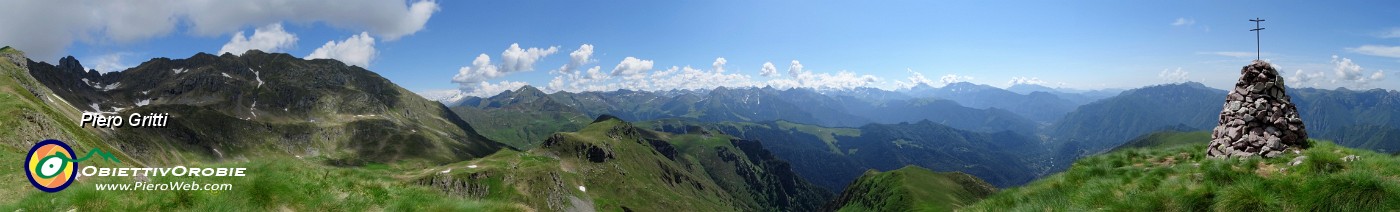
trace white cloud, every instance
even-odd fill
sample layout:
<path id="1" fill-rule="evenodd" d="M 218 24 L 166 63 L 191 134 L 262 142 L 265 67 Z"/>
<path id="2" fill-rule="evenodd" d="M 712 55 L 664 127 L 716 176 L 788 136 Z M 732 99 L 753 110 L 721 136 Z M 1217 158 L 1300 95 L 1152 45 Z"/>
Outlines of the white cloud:
<path id="1" fill-rule="evenodd" d="M 961 82 L 966 82 L 974 79 L 974 77 L 968 76 L 960 76 L 956 74 L 948 74 L 941 77 L 940 76 L 939 82 L 944 85 L 956 83 Z"/>
<path id="2" fill-rule="evenodd" d="M 626 57 L 615 67 L 611 73 L 614 76 L 634 76 L 642 74 L 646 71 L 653 69 L 654 62 L 650 60 L 643 60 L 632 57 Z"/>
<path id="3" fill-rule="evenodd" d="M 1333 65 L 1333 71 L 1336 77 L 1331 81 L 1334 83 L 1344 82 L 1352 84 L 1359 87 L 1364 87 L 1371 82 L 1382 80 L 1385 76 L 1383 71 L 1377 71 L 1373 73 L 1367 74 L 1364 68 L 1354 63 L 1351 59 L 1343 58 L 1333 55 L 1331 62 Z"/>
<path id="4" fill-rule="evenodd" d="M 1182 17 L 1181 18 L 1177 18 L 1174 22 L 1171 23 L 1172 26 L 1191 26 L 1195 24 L 1195 21 L 1196 20 Z"/>
<path id="5" fill-rule="evenodd" d="M 477 87 L 470 89 L 470 92 L 466 92 L 465 94 L 470 96 L 487 97 L 496 95 L 508 90 L 516 90 L 529 84 L 525 82 L 515 81 L 501 81 L 497 83 L 484 82 L 476 85 Z"/>
<path id="6" fill-rule="evenodd" d="M 457 83 L 463 88 L 474 88 L 479 83 L 484 82 L 487 80 L 503 76 L 507 73 L 501 71 L 497 66 L 491 63 L 490 58 L 487 54 L 479 54 L 473 61 L 471 66 L 466 66 L 459 68 L 459 73 L 453 77 L 452 82 Z"/>
<path id="7" fill-rule="evenodd" d="M 244 31 L 240 31 L 234 34 L 228 43 L 224 44 L 219 51 L 218 54 L 228 53 L 240 55 L 249 50 L 256 49 L 266 52 L 281 52 L 294 46 L 297 40 L 296 35 L 285 31 L 280 23 L 275 23 L 255 29 L 253 34 L 245 38 Z"/>
<path id="8" fill-rule="evenodd" d="M 569 54 L 570 58 L 570 62 L 561 67 L 557 72 L 566 73 L 571 73 L 586 64 L 591 63 L 594 61 L 591 56 L 592 56 L 594 49 L 593 45 L 587 44 L 583 44 L 578 49 L 574 51 Z"/>
<path id="9" fill-rule="evenodd" d="M 515 72 L 532 71 L 534 64 L 545 57 L 558 52 L 558 47 L 550 47 L 546 49 L 534 48 L 523 49 L 519 47 L 518 43 L 514 43 L 501 53 L 502 60 L 500 64 L 492 63 L 490 55 L 480 54 L 472 61 L 471 65 L 459 68 L 459 72 L 452 78 L 452 82 L 459 84 L 459 89 L 470 94 L 481 94 L 480 89 L 498 89 L 503 85 L 511 85 L 524 83 L 504 81 L 495 85 L 486 82 L 492 79 L 499 78 Z M 591 55 L 591 45 L 587 45 L 587 54 Z"/>
<path id="10" fill-rule="evenodd" d="M 403 36 L 414 34 L 422 29 L 431 16 L 440 9 L 436 1 L 416 1 L 407 4 L 402 0 L 324 0 L 302 1 L 264 0 L 251 0 L 247 1 L 192 1 L 183 3 L 188 10 L 183 14 L 191 24 L 191 31 L 197 34 L 212 35 L 229 32 L 250 24 L 263 24 L 283 20 L 300 23 L 323 22 L 331 26 L 354 30 L 363 30 L 389 40 L 395 40 Z"/>
<path id="11" fill-rule="evenodd" d="M 518 43 L 514 43 L 501 54 L 502 58 L 501 70 L 505 72 L 530 71 L 533 70 L 533 65 L 542 58 L 558 52 L 558 47 L 552 46 L 546 49 L 534 48 L 523 49 L 519 47 Z"/>
<path id="12" fill-rule="evenodd" d="M 1013 77 L 1009 82 L 1008 80 L 1008 85 L 1018 85 L 1022 84 L 1035 85 L 1048 85 L 1048 83 L 1036 77 Z"/>
<path id="13" fill-rule="evenodd" d="M 1369 55 L 1376 56 L 1396 58 L 1400 58 L 1400 46 L 1369 45 L 1363 45 L 1363 46 L 1351 48 L 1347 48 L 1347 50 L 1352 52 Z"/>
<path id="14" fill-rule="evenodd" d="M 660 90 L 683 89 L 689 90 L 698 89 L 709 89 L 719 87 L 750 87 L 757 86 L 756 82 L 751 80 L 750 76 L 736 73 L 732 74 L 725 74 L 722 70 L 716 69 L 709 71 L 697 69 L 688 66 L 680 68 L 674 66 L 664 71 L 655 72 L 640 82 L 650 82 L 649 84 L 643 83 L 632 83 L 638 81 L 628 81 L 622 84 L 624 88 L 638 90 Z"/>
<path id="15" fill-rule="evenodd" d="M 803 65 L 798 60 L 793 60 L 789 69 L 789 73 L 788 78 L 770 80 L 765 83 L 767 85 L 782 89 L 798 87 L 818 89 L 847 89 L 859 87 L 866 87 L 880 81 L 880 78 L 870 75 L 860 75 L 853 72 L 843 70 L 835 74 L 823 73 L 814 73 L 809 70 L 805 70 Z"/>
<path id="16" fill-rule="evenodd" d="M 801 73 L 803 72 L 803 65 L 797 60 L 792 60 L 788 72 L 789 72 L 789 76 L 797 76 Z"/>
<path id="17" fill-rule="evenodd" d="M 721 57 L 717 58 L 716 59 L 712 64 L 713 69 L 717 72 L 722 73 L 726 70 L 724 70 L 724 65 L 726 65 L 727 61 L 725 58 Z"/>
<path id="18" fill-rule="evenodd" d="M 341 42 L 329 41 L 321 47 L 315 50 L 305 58 L 308 59 L 316 59 L 320 58 L 329 59 L 335 59 L 350 65 L 354 65 L 367 68 L 369 64 L 378 53 L 374 46 L 375 39 L 366 32 L 362 32 L 347 39 Z"/>
<path id="19" fill-rule="evenodd" d="M 936 83 L 933 80 L 926 78 L 922 73 L 914 71 L 911 69 L 906 69 L 907 72 L 911 73 L 911 76 L 907 78 L 909 81 L 895 81 L 896 88 L 903 89 L 907 89 L 912 88 L 921 84 L 932 86 Z"/>
<path id="20" fill-rule="evenodd" d="M 553 78 L 545 89 L 551 91 L 555 91 L 564 90 L 573 92 L 585 90 L 587 86 L 592 84 L 610 79 L 610 75 L 601 71 L 601 66 L 595 66 L 583 72 L 561 73 Z"/>
<path id="21" fill-rule="evenodd" d="M 20 48 L 38 58 L 57 58 L 72 42 L 102 43 L 111 42 L 124 43 L 149 39 L 169 35 L 180 26 L 185 26 L 190 33 L 207 36 L 212 36 L 235 32 L 250 26 L 260 26 L 282 22 L 305 23 L 321 23 L 338 28 L 369 32 L 390 41 L 421 31 L 431 16 L 440 9 L 436 1 L 372 0 L 318 0 L 296 1 L 273 0 L 217 1 L 170 1 L 155 2 L 131 0 L 91 1 L 56 0 L 52 1 L 8 1 L 0 9 L 0 42 Z"/>
<path id="22" fill-rule="evenodd" d="M 770 62 L 765 62 L 760 70 L 760 75 L 766 77 L 773 77 L 778 75 L 778 73 L 774 64 Z"/>
<path id="23" fill-rule="evenodd" d="M 1378 33 L 1376 37 L 1383 38 L 1400 38 L 1400 28 L 1392 28 L 1390 30 Z"/>
<path id="24" fill-rule="evenodd" d="M 1165 69 L 1159 73 L 1159 77 L 1165 81 L 1170 82 L 1182 82 L 1189 81 L 1189 72 L 1181 70 L 1183 69 L 1179 67 L 1174 70 L 1170 69 Z"/>
<path id="25" fill-rule="evenodd" d="M 122 61 L 125 56 L 130 54 L 123 52 L 113 53 L 98 56 L 94 61 L 95 66 L 91 68 L 103 73 L 104 73 L 124 70 L 133 66 L 123 63 Z"/>
<path id="26" fill-rule="evenodd" d="M 442 90 L 429 90 L 414 92 L 423 98 L 448 104 L 454 103 L 466 97 L 466 93 L 464 93 L 459 89 L 446 89 Z"/>
<path id="27" fill-rule="evenodd" d="M 1325 77 L 1325 73 L 1321 72 L 1306 72 L 1301 69 L 1297 69 L 1292 76 L 1286 79 L 1290 82 L 1286 82 L 1287 84 L 1298 85 L 1309 85 L 1313 87 L 1319 86 L 1319 82 Z"/>

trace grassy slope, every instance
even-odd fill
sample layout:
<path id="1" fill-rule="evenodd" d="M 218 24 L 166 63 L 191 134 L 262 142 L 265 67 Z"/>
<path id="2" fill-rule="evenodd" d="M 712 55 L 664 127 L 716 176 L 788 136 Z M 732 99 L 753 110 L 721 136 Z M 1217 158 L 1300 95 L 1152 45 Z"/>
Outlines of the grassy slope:
<path id="1" fill-rule="evenodd" d="M 213 164 L 197 167 L 243 167 L 249 170 L 246 177 L 152 177 L 150 183 L 185 182 L 232 184 L 232 190 L 218 191 L 98 191 L 93 183 L 132 183 L 127 177 L 96 177 L 74 185 L 61 192 L 47 193 L 27 188 L 24 196 L 16 199 L 16 204 L 0 205 L 2 211 L 57 211 L 75 209 L 105 211 L 262 211 L 281 210 L 304 211 L 445 211 L 526 210 L 519 205 L 496 201 L 482 201 L 447 195 L 430 187 L 409 182 L 401 178 L 402 173 L 413 172 L 379 165 L 362 168 L 337 168 L 292 158 L 264 158 L 254 162 L 225 163 Z"/>
<path id="2" fill-rule="evenodd" d="M 900 169 L 884 172 L 869 170 L 860 178 L 853 182 L 837 201 L 831 205 L 836 211 L 951 211 L 973 203 L 995 192 L 995 187 L 972 176 L 963 173 L 955 172 L 936 173 L 927 169 L 911 165 Z"/>
<path id="3" fill-rule="evenodd" d="M 1400 210 L 1400 172 L 1400 158 L 1371 151 L 1345 148 L 1326 141 L 1317 141 L 1313 148 L 1300 152 L 1305 158 L 1296 166 L 1288 164 L 1298 155 L 1292 153 L 1273 159 L 1208 159 L 1203 156 L 1206 141 L 1191 133 L 1172 135 L 1160 135 L 1162 146 L 1124 149 L 1079 160 L 1067 171 L 1044 178 L 1025 186 L 1006 190 L 966 209 L 974 211 L 1038 211 L 1042 210 L 1065 211 L 1103 210 L 1118 211 L 1367 211 Z M 1359 160 L 1347 162 L 1341 158 L 1352 155 L 1360 156 Z"/>
<path id="4" fill-rule="evenodd" d="M 1210 133 L 1205 131 L 1189 132 L 1166 131 L 1143 135 L 1115 148 L 1110 151 L 1117 151 L 1126 149 L 1139 148 L 1168 147 L 1186 145 L 1197 143 L 1204 141 L 1208 142 L 1211 138 Z"/>
<path id="5" fill-rule="evenodd" d="M 451 107 L 452 111 L 464 120 L 473 123 L 473 127 L 483 136 L 519 149 L 531 149 L 538 146 L 540 142 L 547 138 L 554 132 L 563 132 L 579 130 L 589 122 L 590 118 L 577 113 L 548 111 L 530 111 L 506 109 L 482 109 L 471 107 Z"/>
<path id="6" fill-rule="evenodd" d="M 21 161 L 34 143 L 46 139 L 59 139 L 70 145 L 79 154 L 85 154 L 95 148 L 110 152 L 126 163 L 137 163 L 121 152 L 102 142 L 92 129 L 83 129 L 75 123 L 79 118 L 78 112 L 59 98 L 52 96 L 52 92 L 30 76 L 27 71 L 11 61 L 10 58 L 19 58 L 19 64 L 24 64 L 23 52 L 5 46 L 0 52 L 0 140 L 0 158 L 4 158 L 8 161 Z M 0 197 L 15 197 L 21 195 L 23 191 L 34 190 L 28 182 L 21 167 L 13 165 L 0 166 L 0 178 L 8 180 L 0 180 Z M 89 164 L 101 166 L 113 164 L 103 160 L 92 160 L 82 164 Z M 11 203 L 19 198 L 0 198 L 0 205 Z M 35 96 L 36 92 L 41 93 L 41 97 Z"/>
<path id="7" fill-rule="evenodd" d="M 536 152 L 546 152 L 560 155 L 563 164 L 581 175 L 586 186 L 593 189 L 588 191 L 600 210 L 620 210 L 624 208 L 646 211 L 661 211 L 687 208 L 700 210 L 709 209 L 713 210 L 738 208 L 731 203 L 733 197 L 723 192 L 717 184 L 706 176 L 694 174 L 676 163 L 667 163 L 668 159 L 640 141 L 642 134 L 628 134 L 629 123 L 613 119 L 588 125 L 578 132 L 560 133 L 555 135 L 563 137 L 558 145 L 549 146 L 548 142 Z M 589 156 L 598 155 L 589 151 L 593 146 L 608 153 L 612 158 L 599 162 L 589 160 Z"/>

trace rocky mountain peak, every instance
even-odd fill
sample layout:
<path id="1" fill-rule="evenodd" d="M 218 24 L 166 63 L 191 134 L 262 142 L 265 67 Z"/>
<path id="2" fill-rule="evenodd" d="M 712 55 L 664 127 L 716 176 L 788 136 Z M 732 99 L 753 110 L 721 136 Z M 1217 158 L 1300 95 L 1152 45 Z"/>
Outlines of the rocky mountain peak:
<path id="1" fill-rule="evenodd" d="M 70 55 L 60 59 L 57 65 L 58 68 L 64 70 L 70 70 L 74 69 L 81 70 L 85 70 L 79 61 L 74 57 Z"/>
<path id="2" fill-rule="evenodd" d="M 1252 64 L 1244 67 L 1241 71 L 1241 76 L 1235 86 L 1229 93 L 1220 115 L 1218 125 L 1214 130 L 1207 152 L 1208 156 L 1217 158 L 1232 157 L 1246 157 L 1253 156 L 1274 157 L 1291 148 L 1307 148 L 1307 132 L 1295 106 L 1286 92 L 1284 80 L 1273 67 L 1267 62 L 1257 60 Z"/>
<path id="3" fill-rule="evenodd" d="M 524 85 L 515 91 L 519 95 L 541 96 L 547 96 L 547 94 L 541 90 L 533 86 L 528 85 Z"/>

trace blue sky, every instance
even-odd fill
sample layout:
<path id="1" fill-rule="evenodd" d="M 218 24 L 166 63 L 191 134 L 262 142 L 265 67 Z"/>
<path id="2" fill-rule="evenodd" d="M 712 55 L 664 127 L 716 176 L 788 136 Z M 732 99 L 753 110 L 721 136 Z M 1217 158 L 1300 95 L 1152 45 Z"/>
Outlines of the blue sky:
<path id="1" fill-rule="evenodd" d="M 248 1 L 241 7 L 222 5 L 135 7 L 112 3 L 94 7 L 93 1 L 11 2 L 22 5 L 0 11 L 10 16 L 70 2 L 87 8 L 102 17 L 69 21 L 14 17 L 0 23 L 0 43 L 21 47 L 39 59 L 53 61 L 62 55 L 76 55 L 86 66 L 112 70 L 133 66 L 152 57 L 186 58 L 197 52 L 219 52 L 240 32 L 254 40 L 278 38 L 272 49 L 305 58 L 322 48 L 321 56 L 363 65 L 412 91 L 448 90 L 483 96 L 525 83 L 550 90 L 579 90 L 707 88 L 719 85 L 839 88 L 866 86 L 894 89 L 919 82 L 939 85 L 953 80 L 1007 87 L 1017 78 L 1021 82 L 1082 89 L 1125 88 L 1190 80 L 1221 88 L 1233 85 L 1239 69 L 1253 59 L 1255 38 L 1249 18 L 1264 17 L 1263 48 L 1265 58 L 1275 63 L 1294 86 L 1400 89 L 1394 70 L 1400 70 L 1400 3 L 1380 1 L 1351 2 L 1175 1 L 1169 2 L 1107 1 L 1055 2 L 963 1 L 941 2 L 907 1 L 861 2 L 837 1 L 445 1 L 434 2 L 358 0 L 349 2 L 331 1 L 326 5 L 280 5 L 274 1 Z M 586 44 L 594 47 L 587 60 L 577 61 L 570 55 Z M 55 39 L 54 32 L 73 38 L 57 47 L 33 40 Z M 773 75 L 763 76 L 764 63 L 772 63 Z M 519 54 L 503 55 L 513 44 L 518 44 Z M 561 67 L 572 62 L 582 66 L 561 72 Z M 557 77 L 565 86 L 549 86 Z M 800 61 L 801 70 L 793 70 L 793 60 Z M 373 7 L 354 7 L 361 3 L 380 4 Z M 593 78 L 586 71 L 598 67 Z M 427 22 L 414 22 L 425 15 Z M 270 32 L 256 37 L 256 31 Z"/>

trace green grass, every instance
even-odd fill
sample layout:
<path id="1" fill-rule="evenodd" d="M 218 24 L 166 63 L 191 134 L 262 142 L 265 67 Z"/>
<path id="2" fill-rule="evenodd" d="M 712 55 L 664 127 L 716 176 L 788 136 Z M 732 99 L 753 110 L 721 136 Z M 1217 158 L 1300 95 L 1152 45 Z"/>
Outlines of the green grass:
<path id="1" fill-rule="evenodd" d="M 473 128 L 487 138 L 509 145 L 518 149 L 533 149 L 555 132 L 565 132 L 579 130 L 592 119 L 577 113 L 549 111 L 525 111 L 506 109 L 492 109 L 486 110 L 468 107 L 455 107 L 451 109 L 461 118 L 471 123 Z"/>
<path id="2" fill-rule="evenodd" d="M 837 136 L 852 137 L 858 137 L 861 133 L 859 129 L 851 128 L 828 128 L 811 125 L 800 124 L 784 121 L 777 121 L 778 126 L 786 130 L 794 130 L 805 133 L 815 135 L 825 143 L 832 152 L 839 154 L 843 154 L 847 152 L 837 147 L 838 140 L 835 137 Z"/>
<path id="3" fill-rule="evenodd" d="M 969 205 L 993 193 L 996 189 L 992 186 L 970 175 L 955 172 L 937 173 L 921 167 L 913 166 L 907 166 L 900 169 L 884 172 L 880 172 L 872 170 L 868 171 L 860 178 L 853 182 L 838 200 L 841 207 L 837 211 L 952 211 L 964 206 Z"/>
<path id="4" fill-rule="evenodd" d="M 202 184 L 231 184 L 233 189 L 221 191 L 100 191 L 95 188 L 97 183 L 133 183 L 130 177 L 96 177 L 80 180 L 61 192 L 47 193 L 31 189 L 14 204 L 0 206 L 2 211 L 58 211 L 71 209 L 105 211 L 145 211 L 150 210 L 167 211 L 171 210 L 190 211 L 256 211 L 279 210 L 312 211 L 364 211 L 371 210 L 406 211 L 521 210 L 511 203 L 465 199 L 446 195 L 442 192 L 426 186 L 421 186 L 393 177 L 406 170 L 395 170 L 385 167 L 374 169 L 338 168 L 290 158 L 273 158 L 255 162 L 214 164 L 206 167 L 247 167 L 247 176 L 241 177 L 151 177 L 151 183 L 175 182 L 194 182 Z"/>
<path id="5" fill-rule="evenodd" d="M 1176 139 L 1153 142 L 1160 146 L 1145 145 L 1138 148 L 1127 148 L 1079 160 L 1068 170 L 1036 181 L 1028 185 L 1003 191 L 965 209 L 972 211 L 1077 211 L 1094 210 L 1127 211 L 1385 211 L 1400 210 L 1400 163 L 1400 159 L 1392 155 L 1342 147 L 1330 142 L 1314 140 L 1315 146 L 1298 154 L 1289 153 L 1277 158 L 1211 159 L 1204 157 L 1206 142 L 1193 132 L 1179 135 L 1160 135 L 1158 139 Z M 1307 156 L 1301 164 L 1294 166 L 1289 164 L 1296 156 Z M 1360 156 L 1359 160 L 1347 162 L 1341 159 L 1350 155 Z"/>
<path id="6" fill-rule="evenodd" d="M 28 74 L 27 70 L 21 68 L 8 59 L 13 56 L 23 56 L 23 52 L 13 48 L 2 48 L 0 52 L 0 139 L 0 158 L 22 159 L 33 144 L 45 139 L 59 139 L 70 145 L 74 150 L 82 155 L 96 147 L 112 153 L 127 164 L 140 164 L 131 160 L 129 156 L 108 144 L 103 142 L 90 129 L 85 129 L 76 124 L 79 116 L 76 110 L 60 102 L 48 102 L 36 96 L 34 92 L 46 93 L 44 98 L 52 98 L 52 92 Z M 21 191 L 32 188 L 25 178 L 24 173 L 19 166 L 6 166 L 0 169 L 0 178 L 13 180 L 0 181 L 0 204 L 11 204 L 19 198 L 7 198 L 21 195 Z M 105 165 L 114 165 L 103 160 L 94 160 L 84 164 Z"/>
<path id="7" fill-rule="evenodd" d="M 1129 141 L 1113 149 L 1118 150 L 1134 148 L 1156 148 L 1169 147 L 1199 143 L 1203 141 L 1209 141 L 1211 138 L 1210 132 L 1205 131 L 1191 132 L 1186 132 L 1167 131 L 1148 134 Z"/>

